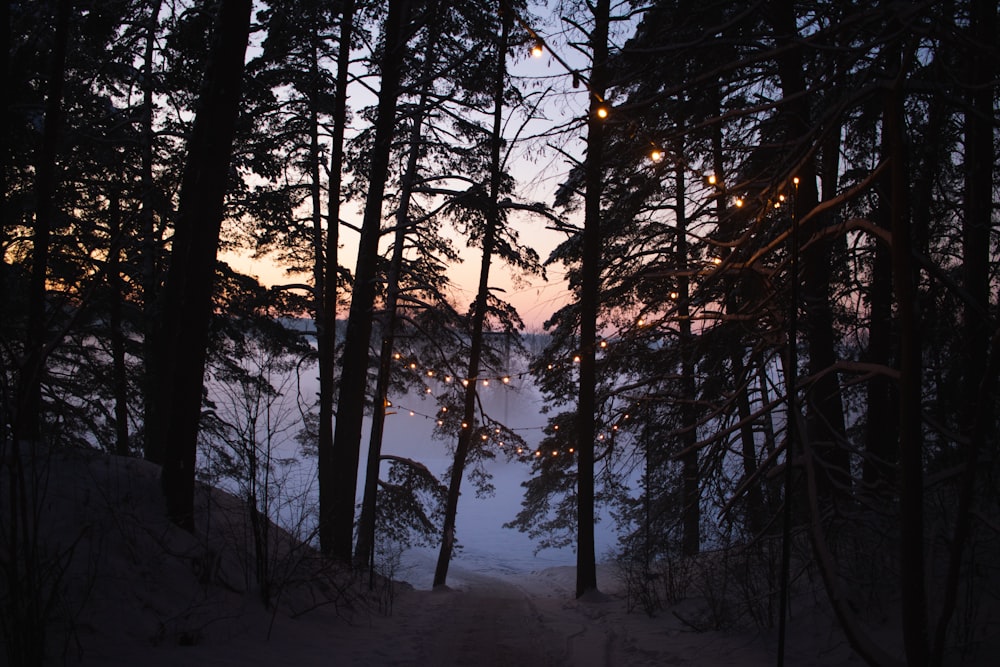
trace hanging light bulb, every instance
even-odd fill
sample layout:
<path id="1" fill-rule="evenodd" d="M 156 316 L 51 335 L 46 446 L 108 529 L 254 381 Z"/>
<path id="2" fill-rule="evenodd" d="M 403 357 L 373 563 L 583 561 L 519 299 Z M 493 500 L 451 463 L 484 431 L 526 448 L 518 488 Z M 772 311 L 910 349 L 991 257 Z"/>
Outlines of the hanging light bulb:
<path id="1" fill-rule="evenodd" d="M 736 198 L 734 202 L 735 206 L 738 208 L 742 207 L 744 204 L 744 202 L 742 198 Z"/>
<path id="2" fill-rule="evenodd" d="M 531 48 L 530 52 L 532 57 L 536 58 L 540 58 L 544 53 L 544 45 L 541 39 L 536 39 Z"/>
<path id="3" fill-rule="evenodd" d="M 715 174 L 710 174 L 707 178 L 708 183 L 711 185 L 716 185 L 717 181 Z"/>
<path id="4" fill-rule="evenodd" d="M 502 378 L 502 382 L 505 384 L 509 384 L 511 379 L 510 378 L 509 376 L 505 376 Z"/>
<path id="5" fill-rule="evenodd" d="M 658 149 L 653 149 L 650 153 L 650 159 L 654 162 L 660 162 L 663 158 L 663 153 Z"/>
<path id="6" fill-rule="evenodd" d="M 610 113 L 608 108 L 606 105 L 602 105 L 596 108 L 595 113 L 598 118 L 602 120 L 607 119 Z"/>

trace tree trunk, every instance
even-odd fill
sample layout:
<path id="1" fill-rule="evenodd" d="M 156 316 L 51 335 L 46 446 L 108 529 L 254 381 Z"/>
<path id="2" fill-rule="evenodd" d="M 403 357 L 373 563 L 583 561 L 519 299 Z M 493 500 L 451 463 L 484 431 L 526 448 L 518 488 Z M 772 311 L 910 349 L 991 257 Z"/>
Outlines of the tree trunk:
<path id="1" fill-rule="evenodd" d="M 676 203 L 675 208 L 676 234 L 675 245 L 678 276 L 677 289 L 677 310 L 681 366 L 680 373 L 681 395 L 681 448 L 684 453 L 681 458 L 682 474 L 682 553 L 688 557 L 700 552 L 700 480 L 697 441 L 697 416 L 695 410 L 695 401 L 697 389 L 694 375 L 693 340 L 690 313 L 690 281 L 687 275 L 688 255 L 685 166 L 679 162 L 675 170 Z"/>
<path id="2" fill-rule="evenodd" d="M 117 190 L 110 195 L 109 210 L 109 228 L 110 244 L 107 263 L 107 279 L 109 290 L 109 332 L 112 354 L 112 390 L 114 398 L 115 431 L 116 435 L 114 448 L 115 454 L 126 457 L 129 453 L 128 405 L 128 393 L 126 359 L 126 338 L 123 331 L 122 314 L 123 299 L 120 266 L 122 243 L 122 228 L 121 195 Z"/>
<path id="3" fill-rule="evenodd" d="M 966 296 L 963 312 L 964 363 L 963 400 L 964 411 L 960 420 L 966 439 L 961 484 L 941 613 L 935 628 L 930 663 L 937 666 L 943 663 L 948 626 L 955 609 L 961 579 L 963 554 L 972 529 L 972 510 L 982 444 L 986 439 L 986 425 L 993 422 L 994 393 L 984 390 L 995 386 L 995 350 L 990 355 L 990 261 L 995 161 L 993 118 L 996 64 L 983 47 L 996 43 L 997 5 L 991 0 L 972 0 L 970 7 L 970 47 L 966 55 L 969 96 L 968 109 L 965 114 L 965 186 L 963 236 L 963 280 Z"/>
<path id="4" fill-rule="evenodd" d="M 821 216 L 813 216 L 800 229 L 802 260 L 803 331 L 807 342 L 809 375 L 819 377 L 809 388 L 806 398 L 805 446 L 824 463 L 817 481 L 822 505 L 834 504 L 836 496 L 849 495 L 850 483 L 848 451 L 842 446 L 845 426 L 838 374 L 826 371 L 836 363 L 836 341 L 830 295 L 832 237 L 810 239 L 822 227 Z M 794 2 L 783 0 L 774 7 L 774 25 L 778 47 L 783 47 L 776 59 L 784 101 L 780 111 L 789 146 L 801 152 L 810 148 L 804 144 L 811 130 L 811 117 L 802 50 L 798 43 Z M 815 159 L 810 157 L 803 162 L 796 176 L 799 180 L 794 203 L 794 219 L 802 221 L 815 208 L 819 200 Z"/>
<path id="5" fill-rule="evenodd" d="M 482 255 L 477 295 L 473 312 L 468 373 L 468 383 L 465 388 L 463 420 L 453 462 L 446 501 L 441 543 L 433 583 L 435 587 L 445 585 L 455 542 L 455 532 L 458 501 L 467 458 L 476 429 L 476 401 L 479 384 L 480 362 L 484 336 L 483 331 L 489 296 L 489 277 L 495 241 L 501 221 L 498 203 L 502 176 L 501 156 L 504 100 L 507 70 L 506 63 L 511 17 L 506 13 L 501 17 L 502 27 L 497 46 L 494 92 L 493 124 L 490 139 L 490 180 L 487 205 L 488 216 L 482 242 Z"/>
<path id="6" fill-rule="evenodd" d="M 359 245 L 354 285 L 344 346 L 342 371 L 332 455 L 333 481 L 333 503 L 330 509 L 330 543 L 321 545 L 322 550 L 345 564 L 351 564 L 358 467 L 370 352 L 369 348 L 373 322 L 373 312 L 378 276 L 378 246 L 381 233 L 382 207 L 395 124 L 395 113 L 407 40 L 405 36 L 412 2 L 408 0 L 390 0 L 385 27 L 385 47 L 381 63 L 382 71 L 374 142 L 371 151 L 369 185 Z"/>
<path id="7" fill-rule="evenodd" d="M 332 123 L 330 168 L 329 172 L 327 229 L 325 250 L 322 299 L 317 305 L 317 348 L 319 372 L 319 418 L 317 448 L 318 452 L 319 519 L 319 537 L 321 545 L 333 545 L 333 508 L 335 504 L 335 472 L 333 464 L 333 419 L 334 373 L 336 350 L 338 260 L 340 203 L 346 120 L 346 104 L 355 4 L 353 0 L 345 0 L 342 6 L 335 96 Z"/>
<path id="8" fill-rule="evenodd" d="M 62 100 L 69 26 L 72 4 L 71 0 L 60 0 L 57 5 L 49 79 L 47 83 L 43 136 L 36 169 L 36 200 L 35 221 L 32 238 L 32 260 L 28 291 L 28 315 L 25 344 L 25 358 L 20 369 L 17 407 L 13 427 L 15 441 L 37 441 L 40 435 L 41 411 L 41 382 L 45 367 L 47 280 L 50 237 L 56 211 L 57 157 L 59 136 L 62 130 L 63 116 Z"/>
<path id="9" fill-rule="evenodd" d="M 155 184 L 153 176 L 154 132 L 154 97 L 153 68 L 160 8 L 162 3 L 158 0 L 151 8 L 147 20 L 142 70 L 143 99 L 141 112 L 140 223 L 140 242 L 142 261 L 141 281 L 143 302 L 142 308 L 143 350 L 143 455 L 146 460 L 158 464 L 163 463 L 163 452 L 156 449 L 162 442 L 162 438 L 156 439 L 151 434 L 163 428 L 162 412 L 164 408 L 160 403 L 157 388 L 159 384 L 156 357 L 158 346 L 156 339 L 158 328 L 158 268 L 159 242 L 156 234 L 154 205 Z"/>
<path id="10" fill-rule="evenodd" d="M 899 333 L 899 448 L 900 470 L 899 496 L 900 528 L 900 580 L 904 647 L 909 667 L 919 667 L 927 664 L 928 652 L 927 598 L 925 589 L 922 436 L 922 366 L 918 316 L 916 310 L 917 291 L 910 235 L 908 173 L 905 151 L 905 115 L 901 88 L 903 75 L 899 73 L 887 94 L 884 123 L 889 149 L 891 189 L 890 196 L 890 224 L 892 235 L 892 255 L 893 284 L 897 303 L 896 316 Z"/>
<path id="11" fill-rule="evenodd" d="M 578 464 L 577 495 L 577 567 L 576 596 L 580 597 L 589 591 L 597 589 L 595 543 L 595 481 L 594 477 L 596 386 L 596 333 L 600 293 L 601 271 L 601 206 L 603 181 L 604 120 L 598 116 L 598 110 L 602 108 L 608 76 L 607 70 L 610 0 L 597 0 L 593 6 L 594 26 L 590 39 L 592 61 L 588 123 L 587 150 L 584 168 L 585 192 L 584 226 L 582 244 L 580 300 L 580 345 L 579 392 L 577 412 Z"/>
<path id="12" fill-rule="evenodd" d="M 149 437 L 162 440 L 153 449 L 164 453 L 161 482 L 166 499 L 169 519 L 181 527 L 193 532 L 193 506 L 196 452 L 216 260 L 226 192 L 229 180 L 231 152 L 240 102 L 240 88 L 248 39 L 252 3 L 248 0 L 221 0 L 213 40 L 188 150 L 169 270 L 164 290 L 164 303 L 158 337 L 160 380 L 158 399 L 164 407 L 164 425 Z"/>

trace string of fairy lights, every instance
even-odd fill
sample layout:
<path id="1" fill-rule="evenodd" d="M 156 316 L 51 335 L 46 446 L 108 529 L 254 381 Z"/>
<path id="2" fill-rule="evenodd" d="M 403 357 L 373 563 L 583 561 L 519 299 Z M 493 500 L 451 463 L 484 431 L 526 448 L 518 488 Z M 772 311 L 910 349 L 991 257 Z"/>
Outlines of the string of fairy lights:
<path id="1" fill-rule="evenodd" d="M 527 370 L 470 378 L 459 377 L 421 363 L 414 357 L 408 357 L 399 352 L 394 352 L 393 357 L 400 370 L 416 375 L 423 382 L 422 397 L 440 399 L 446 396 L 452 388 L 458 385 L 468 387 L 472 382 L 479 388 L 499 387 L 505 389 L 512 389 L 519 385 L 516 381 L 532 375 L 532 371 Z M 479 438 L 483 446 L 492 445 L 502 451 L 525 458 L 557 457 L 575 454 L 575 447 L 570 446 L 563 449 L 528 448 L 518 434 L 536 431 L 557 434 L 561 427 L 557 424 L 511 428 L 490 419 L 488 422 L 478 426 L 462 421 L 456 425 L 463 429 L 477 428 Z M 387 398 L 384 407 L 386 416 L 401 414 L 414 418 L 433 421 L 437 427 L 444 427 L 454 411 L 440 401 L 433 415 L 418 408 L 395 402 Z M 598 433 L 597 440 L 601 442 L 614 439 L 620 430 L 632 416 L 630 412 L 624 411 L 602 432 Z M 580 355 L 573 355 L 568 362 L 546 364 L 546 372 L 564 371 L 568 366 L 580 363 Z M 600 349 L 606 349 L 610 346 L 606 339 L 599 342 Z M 629 401 L 638 406 L 639 401 Z"/>
<path id="2" fill-rule="evenodd" d="M 414 357 L 406 357 L 397 351 L 392 357 L 400 366 L 423 379 L 423 397 L 442 398 L 451 386 L 467 387 L 472 383 L 484 389 L 494 386 L 508 387 L 532 373 L 528 370 L 482 376 L 474 378 L 460 377 L 423 364 Z M 511 428 L 492 421 L 478 426 L 464 422 L 454 424 L 462 429 L 477 428 L 482 446 L 493 445 L 500 450 L 525 458 L 571 456 L 576 452 L 574 447 L 543 450 L 539 447 L 527 447 L 517 433 L 537 431 L 555 433 L 559 431 L 559 424 Z M 572 67 L 516 12 L 506 3 L 502 3 L 503 9 L 510 12 L 532 40 L 530 51 L 531 57 L 540 58 L 548 52 L 572 77 L 574 88 L 582 85 L 598 102 L 594 112 L 600 120 L 613 119 L 613 107 L 600 93 L 592 88 L 588 79 L 579 71 Z M 416 408 L 394 403 L 387 398 L 383 407 L 386 415 L 403 413 L 411 417 L 434 421 L 437 427 L 444 427 L 451 416 L 447 405 L 439 404 L 435 413 L 431 414 Z M 669 154 L 677 167 L 682 167 L 720 193 L 725 193 L 725 189 L 718 176 L 695 168 L 680 155 Z M 613 440 L 632 415 L 626 410 L 621 410 L 617 418 L 596 436 L 598 442 Z M 649 146 L 647 157 L 655 166 L 668 158 L 668 151 L 649 136 L 642 138 Z M 568 362 L 546 364 L 546 371 L 565 370 L 566 364 L 579 364 L 580 356 L 574 353 Z M 765 207 L 780 208 L 786 199 L 785 195 L 780 194 Z M 708 259 L 709 269 L 718 268 L 724 261 L 719 256 Z M 732 197 L 731 204 L 738 209 L 744 206 L 743 197 Z M 648 327 L 651 323 L 641 315 L 635 321 L 639 327 Z M 643 399 L 625 399 L 629 407 L 640 407 Z M 599 349 L 605 350 L 610 346 L 607 339 L 598 340 Z M 672 301 L 679 298 L 678 292 L 672 291 L 667 295 Z M 434 383 L 445 386 L 444 390 L 435 391 Z M 635 134 L 639 134 L 634 123 L 629 125 Z M 798 177 L 793 182 L 798 186 Z"/>

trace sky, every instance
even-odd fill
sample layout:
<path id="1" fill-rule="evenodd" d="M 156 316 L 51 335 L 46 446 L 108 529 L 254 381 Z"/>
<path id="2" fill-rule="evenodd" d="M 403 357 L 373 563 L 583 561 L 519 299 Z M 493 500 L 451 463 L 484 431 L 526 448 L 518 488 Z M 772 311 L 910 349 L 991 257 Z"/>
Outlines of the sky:
<path id="1" fill-rule="evenodd" d="M 578 132 L 559 137 L 531 141 L 530 136 L 584 115 L 589 103 L 585 88 L 571 88 L 564 63 L 574 67 L 586 67 L 578 53 L 564 45 L 565 36 L 553 33 L 563 28 L 553 14 L 531 27 L 546 40 L 546 48 L 539 58 L 528 53 L 509 59 L 508 65 L 521 86 L 531 94 L 538 95 L 547 90 L 546 101 L 540 108 L 542 117 L 520 129 L 520 137 L 529 137 L 512 157 L 510 169 L 517 182 L 516 199 L 527 202 L 538 201 L 551 206 L 556 189 L 571 166 L 563 153 L 579 157 L 583 147 L 583 136 Z M 491 272 L 491 288 L 503 289 L 504 298 L 517 308 L 529 333 L 541 333 L 545 321 L 569 299 L 563 267 L 557 264 L 546 267 L 546 277 L 534 275 L 514 279 L 508 267 L 494 262 Z M 512 221 L 522 243 L 534 249 L 543 262 L 565 237 L 565 233 L 553 231 L 546 220 L 537 216 L 522 216 Z M 458 306 L 471 304 L 476 293 L 480 258 L 479 250 L 462 247 L 463 263 L 449 267 L 448 275 L 452 285 L 451 293 Z M 227 252 L 221 258 L 239 270 L 254 276 L 266 286 L 303 281 L 301 277 L 289 277 L 272 257 L 253 259 L 246 253 Z M 351 271 L 355 269 L 358 234 L 342 226 L 341 264 Z M 368 93 L 356 85 L 348 101 L 350 107 L 356 109 L 369 103 Z M 358 225 L 364 201 L 349 202 L 344 213 L 344 218 Z M 508 123 L 508 134 L 518 131 L 519 121 Z M 544 15 L 545 10 L 536 10 L 537 14 Z"/>

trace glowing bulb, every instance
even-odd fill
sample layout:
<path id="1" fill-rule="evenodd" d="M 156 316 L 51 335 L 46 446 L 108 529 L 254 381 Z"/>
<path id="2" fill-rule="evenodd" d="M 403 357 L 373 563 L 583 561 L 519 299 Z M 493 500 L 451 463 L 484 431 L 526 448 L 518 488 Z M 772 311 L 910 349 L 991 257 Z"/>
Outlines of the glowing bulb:
<path id="1" fill-rule="evenodd" d="M 558 455 L 558 451 L 557 450 L 553 450 L 552 452 L 552 456 L 554 457 Z"/>
<path id="2" fill-rule="evenodd" d="M 487 441 L 488 440 L 488 436 L 486 434 L 482 434 L 481 436 L 481 440 L 483 441 Z"/>
<path id="3" fill-rule="evenodd" d="M 397 360 L 401 358 L 401 354 L 397 352 L 392 356 Z"/>
<path id="4" fill-rule="evenodd" d="M 650 158 L 653 162 L 657 162 L 661 161 L 663 157 L 663 153 L 657 149 L 653 149 L 650 154 Z"/>
<path id="5" fill-rule="evenodd" d="M 780 201 L 776 201 L 774 204 L 774 208 L 778 209 L 779 208 L 781 207 L 781 203 Z"/>
<path id="6" fill-rule="evenodd" d="M 672 300 L 676 300 L 679 296 L 679 293 L 675 291 L 671 291 L 669 294 L 669 298 Z"/>
<path id="7" fill-rule="evenodd" d="M 446 375 L 445 378 L 444 377 L 446 383 L 450 383 L 452 380 L 451 376 Z"/>
<path id="8" fill-rule="evenodd" d="M 547 365 L 547 370 L 553 370 L 553 366 L 551 363 Z"/>
<path id="9" fill-rule="evenodd" d="M 443 426 L 443 420 L 437 420 L 437 425 L 439 426 Z"/>
<path id="10" fill-rule="evenodd" d="M 606 348 L 608 345 L 607 341 L 602 340 L 599 345 L 600 345 L 601 348 Z"/>
<path id="11" fill-rule="evenodd" d="M 786 198 L 784 194 L 780 194 L 779 197 L 779 201 L 784 202 Z"/>
<path id="12" fill-rule="evenodd" d="M 707 178 L 707 180 L 709 184 L 714 185 L 717 183 L 717 179 L 715 175 L 714 174 L 710 174 Z"/>
<path id="13" fill-rule="evenodd" d="M 541 452 L 538 450 L 535 451 L 535 456 L 538 457 L 542 456 L 541 455 Z"/>
<path id="14" fill-rule="evenodd" d="M 600 119 L 606 119 L 609 115 L 609 109 L 605 106 L 598 106 L 595 112 L 596 116 Z"/>
<path id="15" fill-rule="evenodd" d="M 433 377 L 434 375 L 434 371 L 432 370 L 428 370 L 426 373 L 428 377 Z"/>
<path id="16" fill-rule="evenodd" d="M 578 355 L 575 355 L 573 358 L 573 362 L 576 363 L 580 363 L 581 359 L 582 358 Z"/>
<path id="17" fill-rule="evenodd" d="M 510 378 L 509 376 L 505 376 L 502 378 L 502 382 L 505 384 L 509 384 L 510 382 Z"/>
<path id="18" fill-rule="evenodd" d="M 468 386 L 469 382 L 467 379 L 463 379 L 462 381 L 462 385 L 466 387 Z"/>
<path id="19" fill-rule="evenodd" d="M 417 364 L 415 363 L 411 363 L 409 366 L 410 369 L 415 369 L 417 368 Z"/>
<path id="20" fill-rule="evenodd" d="M 432 389 L 429 387 L 425 387 L 425 392 L 426 394 L 430 394 L 432 393 Z"/>
<path id="21" fill-rule="evenodd" d="M 554 431 L 555 430 L 559 430 L 559 425 L 557 424 L 553 426 Z"/>
<path id="22" fill-rule="evenodd" d="M 544 53 L 544 49 L 543 44 L 541 40 L 536 40 L 533 45 L 530 52 L 532 57 L 536 58 L 540 58 Z"/>
<path id="23" fill-rule="evenodd" d="M 568 452 L 572 454 L 575 451 L 574 448 L 570 447 L 568 450 Z"/>
<path id="24" fill-rule="evenodd" d="M 735 199 L 734 203 L 737 208 L 739 208 L 743 206 L 744 202 L 742 198 L 739 198 Z"/>
<path id="25" fill-rule="evenodd" d="M 468 428 L 468 423 L 463 421 L 461 424 L 461 426 L 464 430 L 464 428 Z"/>
<path id="26" fill-rule="evenodd" d="M 484 379 L 482 382 L 483 386 L 489 386 L 489 381 L 488 379 Z"/>
<path id="27" fill-rule="evenodd" d="M 411 410 L 410 412 L 409 410 L 409 416 L 415 416 L 415 412 Z"/>
<path id="28" fill-rule="evenodd" d="M 448 410 L 447 406 L 443 406 L 440 411 L 444 413 L 447 412 Z"/>
<path id="29" fill-rule="evenodd" d="M 793 184 L 797 186 L 800 182 L 800 181 L 799 177 L 795 176 L 797 177 L 793 177 Z"/>
<path id="30" fill-rule="evenodd" d="M 642 326 L 646 323 L 645 322 L 644 318 L 639 318 L 637 321 L 638 326 Z"/>
<path id="31" fill-rule="evenodd" d="M 718 257 L 713 257 L 711 261 L 712 261 L 712 263 L 716 265 L 720 265 L 722 263 L 722 259 Z"/>

